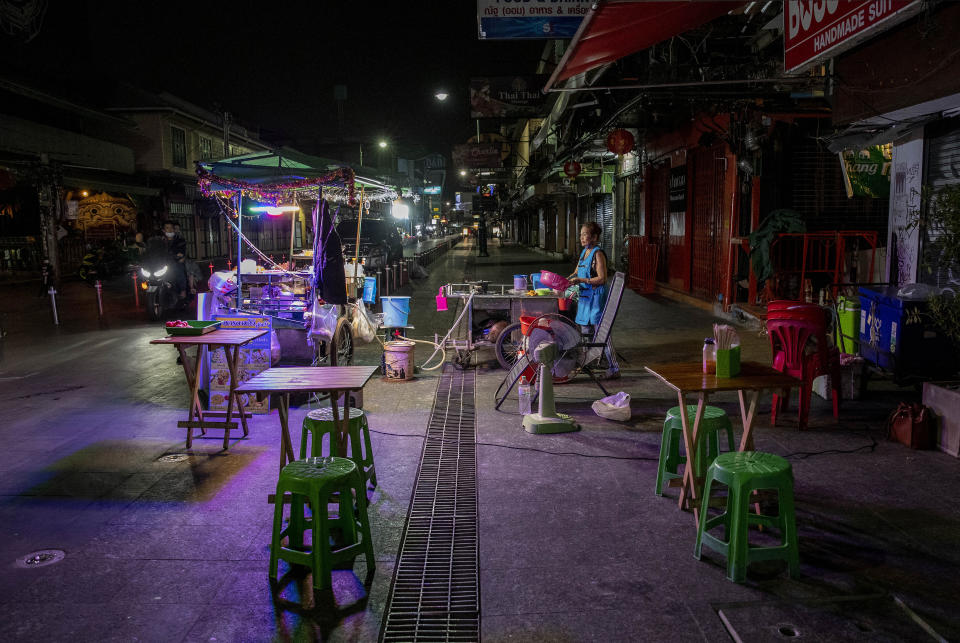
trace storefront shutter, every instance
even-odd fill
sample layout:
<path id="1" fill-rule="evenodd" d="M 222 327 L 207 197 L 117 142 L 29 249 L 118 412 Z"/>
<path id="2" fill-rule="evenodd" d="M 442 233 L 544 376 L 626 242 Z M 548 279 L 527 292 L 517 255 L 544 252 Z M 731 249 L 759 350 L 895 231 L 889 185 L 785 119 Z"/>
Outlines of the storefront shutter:
<path id="1" fill-rule="evenodd" d="M 944 186 L 960 184 L 960 118 L 952 118 L 930 128 L 927 139 L 926 176 L 924 183 L 935 192 Z M 930 269 L 921 269 L 921 281 L 939 287 L 952 287 L 956 290 L 960 283 L 960 270 L 950 267 L 940 260 L 941 248 L 937 242 L 938 233 L 929 230 L 923 242 L 922 256 Z"/>
<path id="2" fill-rule="evenodd" d="M 604 194 L 597 198 L 595 205 L 596 209 L 595 216 L 595 220 L 602 228 L 602 234 L 600 244 L 608 256 L 612 258 L 613 248 L 613 196 L 610 194 Z"/>

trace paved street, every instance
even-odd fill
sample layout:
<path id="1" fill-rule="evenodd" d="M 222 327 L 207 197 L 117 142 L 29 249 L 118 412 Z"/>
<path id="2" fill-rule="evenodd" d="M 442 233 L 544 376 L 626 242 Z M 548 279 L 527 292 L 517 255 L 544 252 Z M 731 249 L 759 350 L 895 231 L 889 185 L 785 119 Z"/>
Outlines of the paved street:
<path id="1" fill-rule="evenodd" d="M 600 390 L 584 375 L 555 389 L 559 408 L 583 424 L 580 433 L 534 436 L 521 430 L 515 394 L 496 412 L 492 397 L 503 375 L 488 352 L 476 355 L 477 461 L 481 632 L 485 641 L 721 641 L 737 630 L 744 640 L 773 640 L 785 622 L 813 640 L 923 640 L 926 634 L 893 599 L 894 595 L 946 639 L 959 639 L 960 556 L 953 536 L 960 525 L 955 459 L 937 451 L 914 451 L 884 440 L 884 420 L 898 399 L 914 394 L 875 379 L 863 400 L 845 403 L 837 425 L 826 402 L 815 396 L 809 430 L 798 432 L 794 404 L 775 428 L 768 428 L 770 397 L 762 397 L 756 436 L 758 449 L 787 456 L 794 468 L 802 576 L 791 580 L 776 562 L 755 564 L 744 585 L 727 582 L 721 555 L 693 559 L 694 518 L 676 507 L 676 488 L 654 496 L 661 425 L 676 395 L 642 370 L 645 365 L 700 358 L 701 343 L 717 319 L 707 311 L 661 298 L 644 298 L 627 290 L 614 330 L 614 342 L 624 358 L 623 377 L 608 386 L 632 394 L 632 418 L 624 423 L 600 419 L 590 409 Z M 48 299 L 29 285 L 0 286 L 0 318 L 9 335 L 0 341 L 0 399 L 6 412 L 0 426 L 0 641 L 156 641 L 377 640 L 440 371 L 421 372 L 411 383 L 371 380 L 364 393 L 379 481 L 369 506 L 377 565 L 371 586 L 364 590 L 365 564 L 334 572 L 336 609 L 323 609 L 294 581 L 273 601 L 267 579 L 272 507 L 265 501 L 276 485 L 280 432 L 276 412 L 252 419 L 250 435 L 222 453 L 218 431 L 185 450 L 182 420 L 189 396 L 172 348 L 147 344 L 164 332 L 132 307 L 132 285 L 122 280 L 106 287 L 104 320 L 97 319 L 94 292 L 81 283 L 62 287 L 59 328 L 52 325 Z M 433 297 L 442 283 L 478 278 L 506 284 L 514 273 L 571 268 L 528 249 L 491 243 L 489 259 L 477 260 L 474 245 L 464 242 L 428 266 L 429 277 L 403 289 L 413 297 L 410 337 L 423 339 L 446 333 L 457 312 L 436 313 Z M 742 327 L 744 360 L 770 361 L 767 338 Z M 18 557 L 44 548 L 64 551 L 65 559 L 47 567 L 16 568 Z M 727 410 L 739 432 L 739 411 L 734 394 L 721 394 L 712 403 Z M 379 364 L 379 344 L 358 347 L 357 363 Z M 308 408 L 291 409 L 295 446 Z M 417 344 L 416 363 L 426 359 L 425 345 Z"/>

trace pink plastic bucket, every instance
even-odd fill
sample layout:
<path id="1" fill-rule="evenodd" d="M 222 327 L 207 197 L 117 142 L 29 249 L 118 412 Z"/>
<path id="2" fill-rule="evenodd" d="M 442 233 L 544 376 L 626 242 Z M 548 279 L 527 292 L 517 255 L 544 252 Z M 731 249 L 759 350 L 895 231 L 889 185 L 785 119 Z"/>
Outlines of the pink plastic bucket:
<path id="1" fill-rule="evenodd" d="M 558 274 L 545 270 L 541 272 L 541 283 L 546 287 L 558 290 L 566 290 L 570 284 L 566 278 Z"/>

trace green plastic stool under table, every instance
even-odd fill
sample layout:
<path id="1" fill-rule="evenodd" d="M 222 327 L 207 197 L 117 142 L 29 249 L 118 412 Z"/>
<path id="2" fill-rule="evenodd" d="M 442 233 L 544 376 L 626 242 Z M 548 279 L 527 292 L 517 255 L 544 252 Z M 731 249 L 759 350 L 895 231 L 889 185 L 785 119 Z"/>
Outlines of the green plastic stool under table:
<path id="1" fill-rule="evenodd" d="M 277 485 L 271 547 L 269 578 L 276 581 L 278 560 L 311 568 L 315 589 L 331 588 L 331 571 L 336 563 L 351 562 L 360 553 L 365 554 L 368 573 L 376 567 L 368 518 L 364 484 L 355 463 L 350 459 L 333 457 L 329 458 L 313 458 L 291 462 L 282 469 Z M 283 529 L 284 497 L 287 493 L 291 494 L 290 515 L 287 527 Z M 337 515 L 333 518 L 328 512 L 328 503 L 338 503 Z M 311 530 L 311 545 L 305 545 L 304 533 Z M 312 510 L 309 516 L 304 513 L 307 502 Z M 284 537 L 289 541 L 285 547 L 282 543 Z"/>
<path id="2" fill-rule="evenodd" d="M 334 428 L 333 412 L 331 407 L 322 407 L 308 412 L 303 423 L 300 446 L 300 459 L 307 458 L 307 448 L 308 434 L 312 436 L 310 455 L 314 457 L 330 456 L 338 452 L 335 441 L 337 434 Z M 369 481 L 374 489 L 377 485 L 377 480 L 368 424 L 365 413 L 362 409 L 351 407 L 349 411 L 348 439 L 349 443 L 349 456 L 355 462 L 365 481 Z M 324 435 L 330 435 L 327 450 L 324 454 L 323 439 Z"/>
<path id="3" fill-rule="evenodd" d="M 662 496 L 662 488 L 665 480 L 683 477 L 681 466 L 685 464 L 687 458 L 680 455 L 680 447 L 683 442 L 680 407 L 676 406 L 668 410 L 663 428 L 655 495 Z M 696 476 L 702 477 L 707 467 L 719 453 L 719 430 L 726 430 L 728 447 L 731 452 L 735 450 L 733 426 L 725 411 L 718 407 L 707 405 L 704 410 L 699 429 L 702 435 L 699 443 L 695 465 Z M 692 424 L 697 409 L 696 405 L 687 405 L 688 421 Z"/>
<path id="4" fill-rule="evenodd" d="M 753 561 L 782 559 L 786 561 L 790 578 L 799 576 L 799 557 L 794 508 L 792 467 L 789 462 L 780 456 L 759 452 L 734 452 L 718 455 L 707 471 L 694 554 L 695 558 L 701 559 L 701 544 L 727 556 L 727 578 L 735 582 L 744 582 L 747 565 Z M 762 489 L 777 490 L 779 508 L 777 517 L 749 513 L 751 492 Z M 748 544 L 748 529 L 751 524 L 778 528 L 782 537 L 779 545 L 759 547 Z M 725 513 L 711 518 L 707 516 L 712 484 L 719 481 L 729 487 Z M 724 526 L 724 541 L 706 532 L 720 525 Z"/>

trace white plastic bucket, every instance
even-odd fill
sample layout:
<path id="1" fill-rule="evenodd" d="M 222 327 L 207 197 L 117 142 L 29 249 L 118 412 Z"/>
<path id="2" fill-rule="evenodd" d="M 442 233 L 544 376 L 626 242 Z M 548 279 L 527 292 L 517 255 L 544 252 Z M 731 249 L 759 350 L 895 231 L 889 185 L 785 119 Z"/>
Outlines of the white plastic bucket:
<path id="1" fill-rule="evenodd" d="M 407 326 L 407 321 L 410 308 L 410 296 L 382 296 L 381 299 L 384 316 L 383 326 L 392 328 L 403 327 Z"/>
<path id="2" fill-rule="evenodd" d="M 383 361 L 383 373 L 385 379 L 400 381 L 414 379 L 414 363 L 415 343 L 407 340 L 387 341 L 384 346 Z"/>

